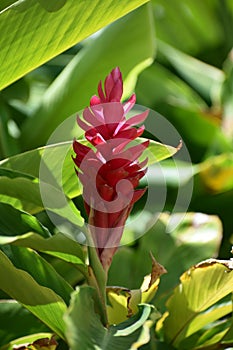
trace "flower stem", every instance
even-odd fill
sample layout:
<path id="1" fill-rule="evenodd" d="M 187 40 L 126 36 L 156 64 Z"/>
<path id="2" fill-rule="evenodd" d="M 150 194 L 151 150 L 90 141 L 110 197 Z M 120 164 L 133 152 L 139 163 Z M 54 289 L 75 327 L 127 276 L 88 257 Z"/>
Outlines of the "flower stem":
<path id="1" fill-rule="evenodd" d="M 95 302 L 97 310 L 100 315 L 103 325 L 107 327 L 108 323 L 106 305 L 106 290 L 107 278 L 107 274 L 104 270 L 102 265 L 99 259 L 96 248 L 93 241 L 89 230 L 86 231 L 86 236 L 88 244 L 89 269 L 88 280 L 88 284 L 93 287 L 94 287 L 96 291 L 96 295 Z"/>

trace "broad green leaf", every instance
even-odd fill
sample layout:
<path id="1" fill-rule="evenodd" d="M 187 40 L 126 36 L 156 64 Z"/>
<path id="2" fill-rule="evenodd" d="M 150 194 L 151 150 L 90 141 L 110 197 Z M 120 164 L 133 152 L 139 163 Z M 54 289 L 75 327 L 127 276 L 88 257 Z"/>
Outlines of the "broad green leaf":
<path id="1" fill-rule="evenodd" d="M 27 272 L 38 284 L 51 289 L 65 301 L 68 306 L 70 299 L 70 295 L 73 289 L 55 270 L 48 262 L 37 253 L 30 249 L 23 247 L 19 247 L 11 245 L 4 245 L 0 247 L 2 251 L 8 258 L 14 266 L 15 268 L 23 270 Z M 13 279 L 10 283 L 14 284 Z"/>
<path id="2" fill-rule="evenodd" d="M 13 300 L 0 300 L 0 348 L 8 343 L 13 340 L 21 337 L 27 335 L 40 332 L 45 332 L 49 329 L 44 325 L 34 316 L 25 308 Z"/>
<path id="3" fill-rule="evenodd" d="M 220 97 L 220 91 L 222 84 L 224 80 L 224 73 L 220 70 L 215 67 L 200 61 L 193 57 L 183 53 L 180 51 L 160 41 L 159 46 L 159 50 L 180 74 L 184 78 L 202 95 L 209 100 L 209 99 L 218 105 Z"/>
<path id="4" fill-rule="evenodd" d="M 203 161 L 203 157 L 207 152 L 207 156 L 212 155 L 219 154 L 223 152 L 232 152 L 232 146 L 223 133 L 220 127 L 220 121 L 218 115 L 211 111 L 202 110 L 202 111 L 184 106 L 172 104 L 166 104 L 165 109 L 163 113 L 178 131 L 181 136 L 182 134 L 182 139 L 188 150 L 192 160 L 196 163 Z M 192 128 L 190 128 L 190 123 L 192 124 Z"/>
<path id="5" fill-rule="evenodd" d="M 56 294 L 53 290 L 43 286 L 36 282 L 29 273 L 15 267 L 3 252 L 0 251 L 0 281 L 1 289 L 24 306 L 44 323 L 54 332 L 64 339 L 64 325 L 63 316 L 66 310 L 66 305 L 62 298 Z"/>
<path id="6" fill-rule="evenodd" d="M 223 336 L 228 332 L 230 320 L 227 316 L 231 313 L 232 307 L 232 302 L 217 304 L 209 309 L 199 314 L 195 319 L 192 324 L 193 334 L 184 338 L 179 345 L 180 348 L 184 349 L 188 347 L 197 349 L 195 348 L 205 349 L 206 346 L 212 344 L 219 343 Z M 197 332 L 194 332 L 196 328 Z"/>
<path id="7" fill-rule="evenodd" d="M 35 183 L 31 180 L 27 178 L 19 176 L 17 179 L 12 179 L 11 174 L 14 172 L 12 171 L 7 172 L 7 176 L 3 175 L 0 176 L 0 202 L 8 204 L 15 208 L 26 211 L 31 214 L 34 214 L 43 210 L 43 205 L 39 196 L 38 183 Z M 2 168 L 0 171 L 2 174 Z"/>
<path id="8" fill-rule="evenodd" d="M 122 0 L 116 2 L 109 0 L 77 2 L 76 0 L 60 1 L 51 0 L 50 2 L 33 0 L 16 1 L 11 6 L 0 12 L 0 30 L 1 34 L 0 45 L 2 48 L 0 58 L 2 62 L 0 72 L 0 88 L 3 88 L 35 68 L 89 36 L 101 28 L 121 17 L 146 2 L 145 0 L 132 0 L 134 1 Z"/>
<path id="9" fill-rule="evenodd" d="M 232 349 L 233 342 L 226 343 L 222 343 L 221 340 L 226 333 L 227 331 L 227 327 L 224 325 L 228 322 L 224 321 L 220 324 L 214 327 L 214 326 L 205 332 L 205 336 L 207 339 L 207 341 L 205 342 L 196 349 L 210 350 L 214 347 L 215 348 L 220 346 L 225 348 L 223 349 Z"/>
<path id="10" fill-rule="evenodd" d="M 73 162 L 71 158 L 71 146 L 65 142 L 58 145 L 34 150 L 17 155 L 0 162 L 0 191 L 0 197 L 3 202 L 10 200 L 10 203 L 20 209 L 27 210 L 33 214 L 39 212 L 45 208 L 69 220 L 76 225 L 83 226 L 83 218 L 73 203 L 70 198 L 80 194 L 80 188 L 74 168 Z"/>
<path id="11" fill-rule="evenodd" d="M 160 170 L 159 172 L 160 165 L 155 164 L 148 169 L 147 176 L 148 182 L 150 186 L 157 185 L 162 185 L 165 179 L 167 185 L 173 187 L 177 187 L 185 185 L 195 175 L 199 173 L 199 166 L 186 161 L 186 162 L 175 159 L 168 159 L 162 163 L 162 174 Z M 146 180 L 142 181 L 142 183 Z"/>
<path id="12" fill-rule="evenodd" d="M 233 275 L 232 272 L 232 261 L 225 261 L 210 259 L 199 264 L 193 267 L 181 276 L 181 284 L 175 289 L 174 293 L 168 301 L 167 306 L 169 314 L 164 323 L 164 328 L 166 337 L 174 346 L 178 346 L 183 339 L 194 333 L 204 325 L 200 323 L 199 327 L 196 321 L 196 317 L 199 317 L 200 313 L 206 310 L 223 298 L 232 292 Z M 208 320 L 208 312 L 203 319 L 206 324 L 212 320 L 211 314 Z M 221 308 L 219 309 L 219 317 L 221 317 Z"/>
<path id="13" fill-rule="evenodd" d="M 110 349 L 115 350 L 136 349 L 140 346 L 149 342 L 150 337 L 149 333 L 149 329 L 152 324 L 152 322 L 148 320 L 152 310 L 151 306 L 146 304 L 139 306 L 139 313 L 117 326 L 111 326 L 107 330 L 101 323 L 99 317 L 94 310 L 93 296 L 94 290 L 89 287 L 80 287 L 72 295 L 71 305 L 65 316 L 66 327 L 66 337 L 71 350 L 77 349 L 81 343 L 82 347 L 91 350 L 104 350 Z"/>
<path id="14" fill-rule="evenodd" d="M 151 6 L 145 5 L 110 26 L 100 33 L 87 45 L 77 55 L 62 72 L 47 90 L 44 95 L 40 105 L 33 115 L 28 120 L 23 128 L 21 140 L 23 147 L 27 149 L 45 144 L 53 130 L 57 127 L 68 117 L 81 110 L 89 104 L 91 96 L 97 93 L 97 88 L 99 80 L 104 80 L 106 76 L 114 67 L 119 66 L 123 74 L 124 86 L 124 90 L 127 96 L 133 91 L 138 74 L 153 61 L 155 48 L 154 37 L 154 31 L 151 10 Z M 117 5 L 112 5 L 111 12 L 116 7 L 121 7 L 125 1 L 133 7 L 134 2 L 124 0 L 117 2 Z M 100 9 L 106 8 L 102 2 Z M 87 21 L 84 28 L 88 27 Z M 98 7 L 98 1 L 94 3 Z M 112 2 L 109 0 L 106 3 Z"/>
<path id="15" fill-rule="evenodd" d="M 0 175 L 14 179 L 21 178 L 25 178 L 28 180 L 34 180 L 33 183 L 37 183 L 39 178 L 41 180 L 41 167 L 48 167 L 47 173 L 43 174 L 43 181 L 58 189 L 63 188 L 65 193 L 69 196 L 72 192 L 75 196 L 81 193 L 78 186 L 74 187 L 74 179 L 77 179 L 74 169 L 74 164 L 71 158 L 72 151 L 71 148 L 71 139 L 65 140 L 70 142 L 61 142 L 54 145 L 50 145 L 46 147 L 43 147 L 19 154 L 0 161 Z M 71 127 L 74 128 L 75 120 L 73 118 Z"/>
<path id="16" fill-rule="evenodd" d="M 2 0 L 1 3 L 0 9 L 1 11 L 14 3 L 18 1 L 19 0 Z"/>
<path id="17" fill-rule="evenodd" d="M 182 106 L 174 106 L 174 112 L 171 121 L 175 122 L 177 127 L 179 127 L 180 132 L 184 135 L 184 140 L 186 143 L 186 139 L 190 138 L 191 142 L 203 146 L 207 146 L 212 144 L 214 145 L 216 139 L 220 137 L 219 123 L 217 119 L 212 115 L 205 112 L 199 111 L 193 111 L 192 109 L 188 109 Z M 190 123 L 191 121 L 194 128 L 195 128 L 196 132 L 194 133 L 192 128 L 190 128 Z"/>

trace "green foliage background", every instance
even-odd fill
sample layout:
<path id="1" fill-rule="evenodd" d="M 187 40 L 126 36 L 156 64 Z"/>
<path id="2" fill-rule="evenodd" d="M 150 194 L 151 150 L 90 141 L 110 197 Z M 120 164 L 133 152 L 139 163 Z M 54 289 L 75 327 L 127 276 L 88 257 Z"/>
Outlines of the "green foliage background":
<path id="1" fill-rule="evenodd" d="M 72 350 L 81 342 L 89 349 L 110 349 L 140 348 L 145 349 L 215 349 L 233 346 L 232 305 L 232 266 L 213 261 L 208 265 L 184 272 L 202 260 L 212 257 L 228 260 L 231 256 L 233 222 L 232 218 L 233 196 L 233 6 L 232 0 L 121 0 L 117 1 L 107 0 L 88 1 L 65 0 L 54 1 L 34 0 L 15 1 L 3 0 L 0 5 L 0 189 L 0 350 L 12 348 L 11 341 L 20 344 L 44 337 L 56 332 L 61 339 L 69 339 Z M 161 164 L 167 187 L 167 198 L 163 216 L 147 230 L 154 215 L 144 214 L 139 228 L 130 221 L 123 238 L 143 236 L 134 242 L 120 248 L 114 258 L 109 277 L 109 284 L 122 286 L 138 291 L 145 275 L 151 271 L 150 251 L 169 272 L 163 277 L 152 303 L 159 311 L 149 320 L 150 306 L 141 306 L 134 319 L 129 319 L 124 326 L 128 331 L 129 338 L 120 332 L 123 328 L 117 326 L 107 332 L 97 321 L 92 305 L 92 290 L 80 287 L 73 294 L 70 308 L 70 294 L 77 285 L 81 287 L 87 274 L 84 251 L 70 239 L 58 232 L 47 215 L 46 209 L 61 217 L 66 215 L 67 208 L 44 208 L 39 185 L 39 170 L 41 158 L 46 151 L 45 146 L 50 135 L 68 117 L 88 105 L 90 97 L 96 93 L 97 84 L 116 66 L 120 66 L 124 80 L 124 100 L 135 90 L 138 104 L 150 108 L 164 116 L 178 131 L 190 154 L 191 162 L 164 160 Z M 83 212 L 80 189 L 67 154 L 62 181 L 68 206 L 79 209 L 78 215 L 81 225 Z M 178 220 L 185 208 L 180 207 L 179 212 L 170 216 L 176 201 L 178 190 L 193 181 L 193 192 L 187 215 L 172 232 L 166 233 L 170 218 Z M 67 131 L 60 148 L 54 146 L 49 154 L 50 170 L 56 172 L 65 142 L 81 134 L 79 129 Z M 113 313 L 124 319 L 127 309 L 124 295 L 117 295 L 112 301 Z M 93 320 L 97 327 L 93 330 L 90 324 L 84 324 L 78 312 L 78 307 Z M 83 327 L 94 333 L 92 343 L 80 333 L 75 336 L 75 329 Z M 167 157 L 165 147 L 155 149 L 155 142 L 151 153 L 160 160 Z M 151 186 L 157 189 L 164 180 L 155 170 Z M 59 188 L 49 181 L 46 185 L 49 193 L 59 193 Z M 173 144 L 164 130 L 165 143 L 175 147 L 180 142 Z M 133 209 L 132 218 L 144 206 L 142 202 Z M 143 136 L 152 138 L 153 132 L 149 129 Z M 175 148 L 169 148 L 169 155 L 175 154 Z M 181 275 L 181 288 L 175 288 Z M 178 164 L 179 178 L 174 170 Z M 212 298 L 218 291 L 220 298 Z M 197 290 L 196 298 L 190 291 Z M 160 318 L 155 327 L 150 325 Z M 156 119 L 152 125 L 156 130 Z M 101 333 L 106 342 L 99 338 Z M 132 328 L 136 322 L 139 328 Z M 166 319 L 166 310 L 170 313 Z M 189 273 L 193 279 L 189 281 Z M 116 333 L 119 341 L 115 341 Z"/>

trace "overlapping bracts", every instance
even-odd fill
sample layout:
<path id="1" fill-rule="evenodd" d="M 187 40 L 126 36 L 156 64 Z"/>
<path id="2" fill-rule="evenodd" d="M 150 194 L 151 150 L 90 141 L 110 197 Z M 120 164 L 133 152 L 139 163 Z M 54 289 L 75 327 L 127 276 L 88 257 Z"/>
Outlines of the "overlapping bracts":
<path id="1" fill-rule="evenodd" d="M 103 91 L 101 82 L 98 87 L 99 96 L 92 96 L 90 103 L 90 107 L 85 108 L 82 118 L 78 117 L 77 121 L 79 125 L 85 132 L 85 139 L 90 142 L 90 148 L 75 140 L 73 144 L 73 148 L 76 155 L 73 159 L 77 167 L 77 174 L 83 186 L 83 195 L 85 207 L 88 217 L 88 225 L 101 262 L 106 271 L 108 270 L 115 252 L 120 243 L 125 223 L 135 202 L 145 193 L 146 189 L 137 189 L 140 179 L 146 174 L 146 169 L 147 159 L 140 161 L 143 151 L 149 146 L 149 141 L 141 143 L 135 143 L 136 139 L 141 136 L 144 130 L 143 126 L 136 128 L 135 125 L 141 123 L 146 119 L 148 112 L 143 113 L 132 117 L 127 120 L 126 113 L 135 105 L 135 94 L 125 103 L 120 102 L 123 90 L 122 76 L 119 68 L 115 68 L 106 78 Z M 129 145 L 134 140 L 134 145 Z"/>

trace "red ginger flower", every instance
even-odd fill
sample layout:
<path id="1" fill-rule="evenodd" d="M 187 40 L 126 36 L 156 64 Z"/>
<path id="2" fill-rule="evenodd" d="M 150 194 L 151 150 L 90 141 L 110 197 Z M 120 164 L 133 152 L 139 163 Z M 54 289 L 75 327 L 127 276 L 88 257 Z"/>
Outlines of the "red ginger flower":
<path id="1" fill-rule="evenodd" d="M 113 255 L 120 243 L 125 223 L 135 202 L 145 193 L 146 189 L 136 189 L 141 178 L 145 175 L 146 169 L 147 159 L 142 162 L 139 159 L 145 149 L 149 145 L 149 141 L 126 148 L 130 142 L 138 137 L 143 133 L 144 126 L 137 129 L 132 126 L 144 121 L 147 116 L 148 111 L 130 118 L 127 121 L 125 115 L 128 110 L 132 108 L 135 102 L 135 97 L 131 98 L 126 104 L 119 103 L 122 95 L 122 78 L 119 68 L 115 68 L 108 76 L 105 81 L 105 96 L 100 83 L 98 90 L 99 94 L 99 98 L 95 96 L 90 100 L 91 107 L 85 109 L 83 113 L 83 120 L 78 117 L 78 124 L 85 132 L 85 137 L 95 148 L 93 149 L 80 143 L 75 140 L 73 144 L 73 148 L 76 155 L 74 161 L 78 168 L 77 174 L 83 186 L 83 195 L 85 207 L 88 217 L 89 228 L 96 246 L 100 260 L 105 270 L 107 271 L 111 263 Z"/>

